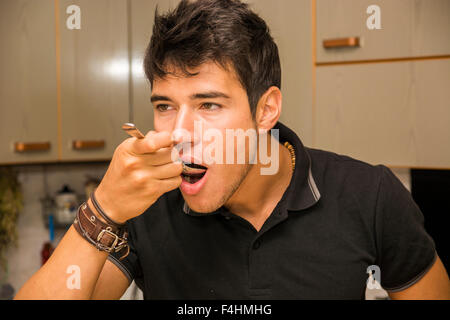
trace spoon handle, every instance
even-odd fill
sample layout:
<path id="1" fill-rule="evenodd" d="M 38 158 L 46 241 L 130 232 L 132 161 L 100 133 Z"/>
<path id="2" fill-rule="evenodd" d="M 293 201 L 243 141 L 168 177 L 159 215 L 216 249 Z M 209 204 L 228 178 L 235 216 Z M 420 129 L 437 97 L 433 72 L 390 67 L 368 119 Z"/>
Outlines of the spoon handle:
<path id="1" fill-rule="evenodd" d="M 122 129 L 130 135 L 130 136 L 135 137 L 138 139 L 142 139 L 145 137 L 133 123 L 126 123 L 122 125 Z"/>

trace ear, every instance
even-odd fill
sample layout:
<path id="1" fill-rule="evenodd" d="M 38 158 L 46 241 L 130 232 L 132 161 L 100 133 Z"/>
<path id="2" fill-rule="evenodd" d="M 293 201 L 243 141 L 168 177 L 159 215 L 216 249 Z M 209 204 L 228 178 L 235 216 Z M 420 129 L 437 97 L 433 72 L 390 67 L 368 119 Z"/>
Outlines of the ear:
<path id="1" fill-rule="evenodd" d="M 257 127 L 261 132 L 266 132 L 273 128 L 279 119 L 281 114 L 282 104 L 282 95 L 280 90 L 278 87 L 272 86 L 262 95 L 258 103 L 257 108 L 256 116 L 255 116 Z"/>

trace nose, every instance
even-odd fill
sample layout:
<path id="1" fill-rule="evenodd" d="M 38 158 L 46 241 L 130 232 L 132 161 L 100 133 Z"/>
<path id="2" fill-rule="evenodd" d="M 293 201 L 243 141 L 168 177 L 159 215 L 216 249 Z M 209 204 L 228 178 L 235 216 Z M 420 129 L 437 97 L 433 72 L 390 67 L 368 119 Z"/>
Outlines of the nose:
<path id="1" fill-rule="evenodd" d="M 173 141 L 177 144 L 191 143 L 192 139 L 192 134 L 194 126 L 194 123 L 192 115 L 188 107 L 186 106 L 181 106 L 178 110 L 172 134 Z"/>
<path id="2" fill-rule="evenodd" d="M 193 157 L 198 160 L 193 160 L 202 162 L 202 145 L 203 123 L 195 117 L 195 112 L 186 106 L 187 107 L 182 107 L 178 110 L 174 129 L 172 133 L 172 137 L 175 143 L 175 149 L 177 150 L 180 157 L 184 156 L 191 159 L 186 161 L 191 161 Z"/>

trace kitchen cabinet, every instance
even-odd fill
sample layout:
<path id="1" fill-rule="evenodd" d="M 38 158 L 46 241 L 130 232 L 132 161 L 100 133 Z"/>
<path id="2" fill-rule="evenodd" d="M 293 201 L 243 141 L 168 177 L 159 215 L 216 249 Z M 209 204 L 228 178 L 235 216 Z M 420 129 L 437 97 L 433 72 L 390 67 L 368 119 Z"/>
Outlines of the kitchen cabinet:
<path id="1" fill-rule="evenodd" d="M 356 0 L 316 0 L 316 33 L 317 63 L 323 63 L 349 61 L 357 61 L 450 55 L 450 21 L 449 17 L 450 7 L 450 1 L 446 0 Z M 372 5 L 379 6 L 380 29 L 369 29 L 366 24 L 367 19 L 374 15 L 375 11 L 367 12 L 367 8 Z M 336 39 L 347 39 L 358 38 L 362 46 L 351 46 L 351 43 L 335 43 L 332 48 L 324 48 L 324 41 Z"/>
<path id="2" fill-rule="evenodd" d="M 435 60 L 325 66 L 317 67 L 317 96 L 315 129 L 316 147 L 347 155 L 374 164 L 380 163 L 396 167 L 450 168 L 450 150 L 449 146 L 450 136 L 450 89 L 450 59 Z"/>
<path id="3" fill-rule="evenodd" d="M 0 160 L 0 164 L 69 161 L 104 160 L 110 159 L 117 145 L 127 137 L 121 129 L 121 125 L 130 120 L 129 97 L 128 13 L 126 0 L 72 0 L 1 0 L 0 5 L 0 15 L 2 47 L 0 54 L 1 71 L 0 102 Z M 73 13 L 68 7 L 78 5 L 80 16 L 80 28 L 69 28 L 67 22 Z"/>
<path id="4" fill-rule="evenodd" d="M 60 57 L 61 97 L 60 103 L 61 115 L 61 160 L 80 160 L 107 159 L 111 157 L 116 147 L 127 137 L 121 129 L 121 125 L 129 120 L 129 69 L 128 46 L 127 11 L 127 0 L 59 0 Z M 76 5 L 80 8 L 81 18 L 80 29 L 70 29 L 66 27 L 66 22 L 70 15 L 65 12 L 70 5 Z"/>
<path id="5" fill-rule="evenodd" d="M 21 163 L 31 161 L 35 162 L 56 160 L 58 156 L 57 129 L 56 68 L 55 62 L 54 1 L 50 0 L 31 1 L 27 0 L 1 0 L 0 5 L 0 37 L 1 41 L 0 60 L 0 163 Z"/>
<path id="6" fill-rule="evenodd" d="M 400 0 L 393 1 L 343 0 L 246 0 L 255 11 L 265 19 L 279 48 L 282 70 L 283 109 L 280 120 L 297 132 L 305 145 L 345 153 L 369 162 L 398 166 L 450 167 L 448 148 L 435 148 L 449 144 L 449 104 L 450 18 L 450 1 Z M 150 102 L 151 88 L 143 72 L 142 63 L 152 32 L 155 8 L 162 12 L 177 5 L 178 0 L 1 0 L 0 5 L 0 34 L 2 41 L 0 56 L 0 164 L 37 162 L 109 160 L 115 148 L 128 136 L 119 128 L 124 122 L 133 121 L 144 133 L 153 128 L 153 110 Z M 362 42 L 362 47 L 323 49 L 323 40 L 359 36 Z M 381 10 L 381 30 L 369 30 L 366 25 L 368 5 L 378 5 Z M 80 8 L 80 29 L 69 29 L 66 24 L 71 15 L 67 8 L 74 5 Z"/>

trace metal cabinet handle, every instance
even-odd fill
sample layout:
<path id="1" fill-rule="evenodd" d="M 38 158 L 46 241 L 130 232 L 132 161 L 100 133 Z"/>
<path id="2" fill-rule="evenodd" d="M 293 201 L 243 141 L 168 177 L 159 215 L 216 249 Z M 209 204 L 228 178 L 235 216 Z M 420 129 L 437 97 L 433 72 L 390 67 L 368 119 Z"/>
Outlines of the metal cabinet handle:
<path id="1" fill-rule="evenodd" d="M 51 146 L 51 142 L 18 142 L 14 143 L 14 151 L 20 153 L 24 152 L 37 151 L 46 151 L 50 150 Z"/>
<path id="2" fill-rule="evenodd" d="M 358 37 L 347 37 L 347 38 L 327 39 L 323 41 L 323 47 L 327 49 L 330 48 L 338 48 L 355 47 L 359 47 L 360 45 L 360 38 Z"/>
<path id="3" fill-rule="evenodd" d="M 72 141 L 72 148 L 75 150 L 82 150 L 99 149 L 103 148 L 105 145 L 105 141 L 103 140 L 76 140 Z"/>

